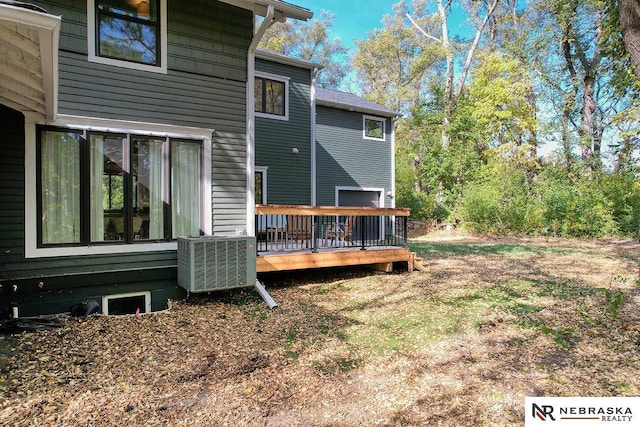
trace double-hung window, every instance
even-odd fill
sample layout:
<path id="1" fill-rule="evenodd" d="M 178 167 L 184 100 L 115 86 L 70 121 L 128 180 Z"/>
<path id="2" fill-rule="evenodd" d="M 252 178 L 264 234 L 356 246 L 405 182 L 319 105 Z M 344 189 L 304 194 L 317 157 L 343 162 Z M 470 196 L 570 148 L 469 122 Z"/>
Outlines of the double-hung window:
<path id="1" fill-rule="evenodd" d="M 385 119 L 371 116 L 366 116 L 366 114 L 363 118 L 363 135 L 364 139 L 367 139 L 383 141 L 385 140 Z"/>
<path id="2" fill-rule="evenodd" d="M 91 61 L 151 71 L 166 72 L 166 0 L 88 0 L 89 44 L 89 57 Z"/>
<path id="3" fill-rule="evenodd" d="M 120 244 L 155 241 L 168 241 L 181 236 L 192 236 L 201 234 L 202 141 L 187 140 L 121 133 L 88 132 L 44 127 L 39 129 L 36 149 L 37 167 L 38 246 L 43 247 L 55 245 L 75 246 L 107 243 Z"/>
<path id="4" fill-rule="evenodd" d="M 274 76 L 264 73 L 256 73 L 254 91 L 254 110 L 257 116 L 272 118 L 283 120 L 288 120 L 288 89 L 289 81 L 287 77 Z"/>

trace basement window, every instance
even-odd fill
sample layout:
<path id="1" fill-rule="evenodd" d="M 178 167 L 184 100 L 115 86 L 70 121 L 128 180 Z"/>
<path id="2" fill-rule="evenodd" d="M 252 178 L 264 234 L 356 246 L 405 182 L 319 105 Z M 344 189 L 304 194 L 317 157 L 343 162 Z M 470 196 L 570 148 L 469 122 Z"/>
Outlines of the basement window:
<path id="1" fill-rule="evenodd" d="M 110 295 L 102 296 L 102 314 L 111 315 L 142 314 L 151 312 L 151 293 L 147 291 L 145 292 Z"/>

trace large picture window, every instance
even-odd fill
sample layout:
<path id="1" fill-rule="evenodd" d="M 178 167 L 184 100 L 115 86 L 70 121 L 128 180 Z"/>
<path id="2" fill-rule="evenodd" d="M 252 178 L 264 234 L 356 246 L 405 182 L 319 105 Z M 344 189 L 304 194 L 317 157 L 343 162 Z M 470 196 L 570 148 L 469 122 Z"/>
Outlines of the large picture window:
<path id="1" fill-rule="evenodd" d="M 160 40 L 159 17 L 159 0 L 95 0 L 96 34 L 97 52 L 98 56 L 151 65 L 159 65 Z"/>
<path id="2" fill-rule="evenodd" d="M 267 117 L 281 119 L 288 119 L 288 80 L 285 79 L 281 80 L 264 76 L 256 76 L 254 90 L 254 109 L 257 115 Z"/>
<path id="3" fill-rule="evenodd" d="M 109 243 L 134 243 L 142 241 L 167 241 L 182 236 L 201 235 L 201 204 L 200 199 L 202 180 L 202 142 L 126 134 L 112 134 L 92 132 L 80 132 L 40 127 L 37 147 L 38 209 L 40 219 L 38 241 L 40 247 L 55 245 L 81 245 Z"/>

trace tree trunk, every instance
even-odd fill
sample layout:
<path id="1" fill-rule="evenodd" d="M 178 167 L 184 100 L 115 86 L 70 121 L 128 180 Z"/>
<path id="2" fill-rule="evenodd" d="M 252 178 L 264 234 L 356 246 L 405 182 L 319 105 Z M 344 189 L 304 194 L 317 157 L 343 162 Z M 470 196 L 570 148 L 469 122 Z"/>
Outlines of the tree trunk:
<path id="1" fill-rule="evenodd" d="M 454 65 L 453 51 L 448 36 L 448 28 L 446 7 L 448 6 L 443 5 L 441 0 L 437 0 L 438 12 L 441 20 L 442 44 L 445 51 L 447 71 L 446 74 L 444 98 L 444 111 L 442 125 L 441 139 L 442 148 L 446 150 L 450 147 L 450 136 L 449 134 L 450 120 L 454 104 L 453 93 Z"/>
<path id="2" fill-rule="evenodd" d="M 594 92 L 595 79 L 590 76 L 586 76 L 583 81 L 583 87 L 584 91 L 583 96 L 583 105 L 581 113 L 581 122 L 579 131 L 582 151 L 582 159 L 586 166 L 592 170 L 594 169 L 593 146 L 594 135 L 593 132 L 593 116 L 596 110 L 596 104 L 593 96 Z"/>
<path id="3" fill-rule="evenodd" d="M 569 108 L 565 107 L 563 113 L 561 121 L 562 137 L 562 144 L 565 161 L 566 170 L 571 171 L 573 164 L 573 159 L 571 151 L 570 141 L 569 136 L 569 129 L 568 129 L 570 117 L 569 118 L 570 112 Z"/>
<path id="4" fill-rule="evenodd" d="M 640 2 L 637 0 L 618 0 L 619 16 L 619 23 L 622 30 L 623 39 L 627 50 L 630 54 L 634 72 L 639 81 L 640 79 Z"/>

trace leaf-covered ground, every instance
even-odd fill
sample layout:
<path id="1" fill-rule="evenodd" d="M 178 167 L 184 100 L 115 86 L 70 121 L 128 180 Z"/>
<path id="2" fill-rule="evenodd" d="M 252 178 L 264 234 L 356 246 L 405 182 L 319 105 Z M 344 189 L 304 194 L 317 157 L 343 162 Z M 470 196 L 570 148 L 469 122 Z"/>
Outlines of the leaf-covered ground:
<path id="1" fill-rule="evenodd" d="M 640 395 L 640 245 L 630 241 L 587 242 L 451 237 L 417 239 L 411 246 L 428 262 L 428 273 L 375 274 L 358 268 L 267 276 L 264 281 L 279 307 L 273 311 L 252 291 L 200 296 L 188 302 L 175 302 L 170 311 L 142 316 L 65 318 L 61 328 L 0 339 L 8 355 L 0 369 L 0 425 L 17 426 L 155 425 L 164 426 L 257 425 L 443 425 L 447 426 L 522 425 L 525 395 L 617 396 Z"/>

